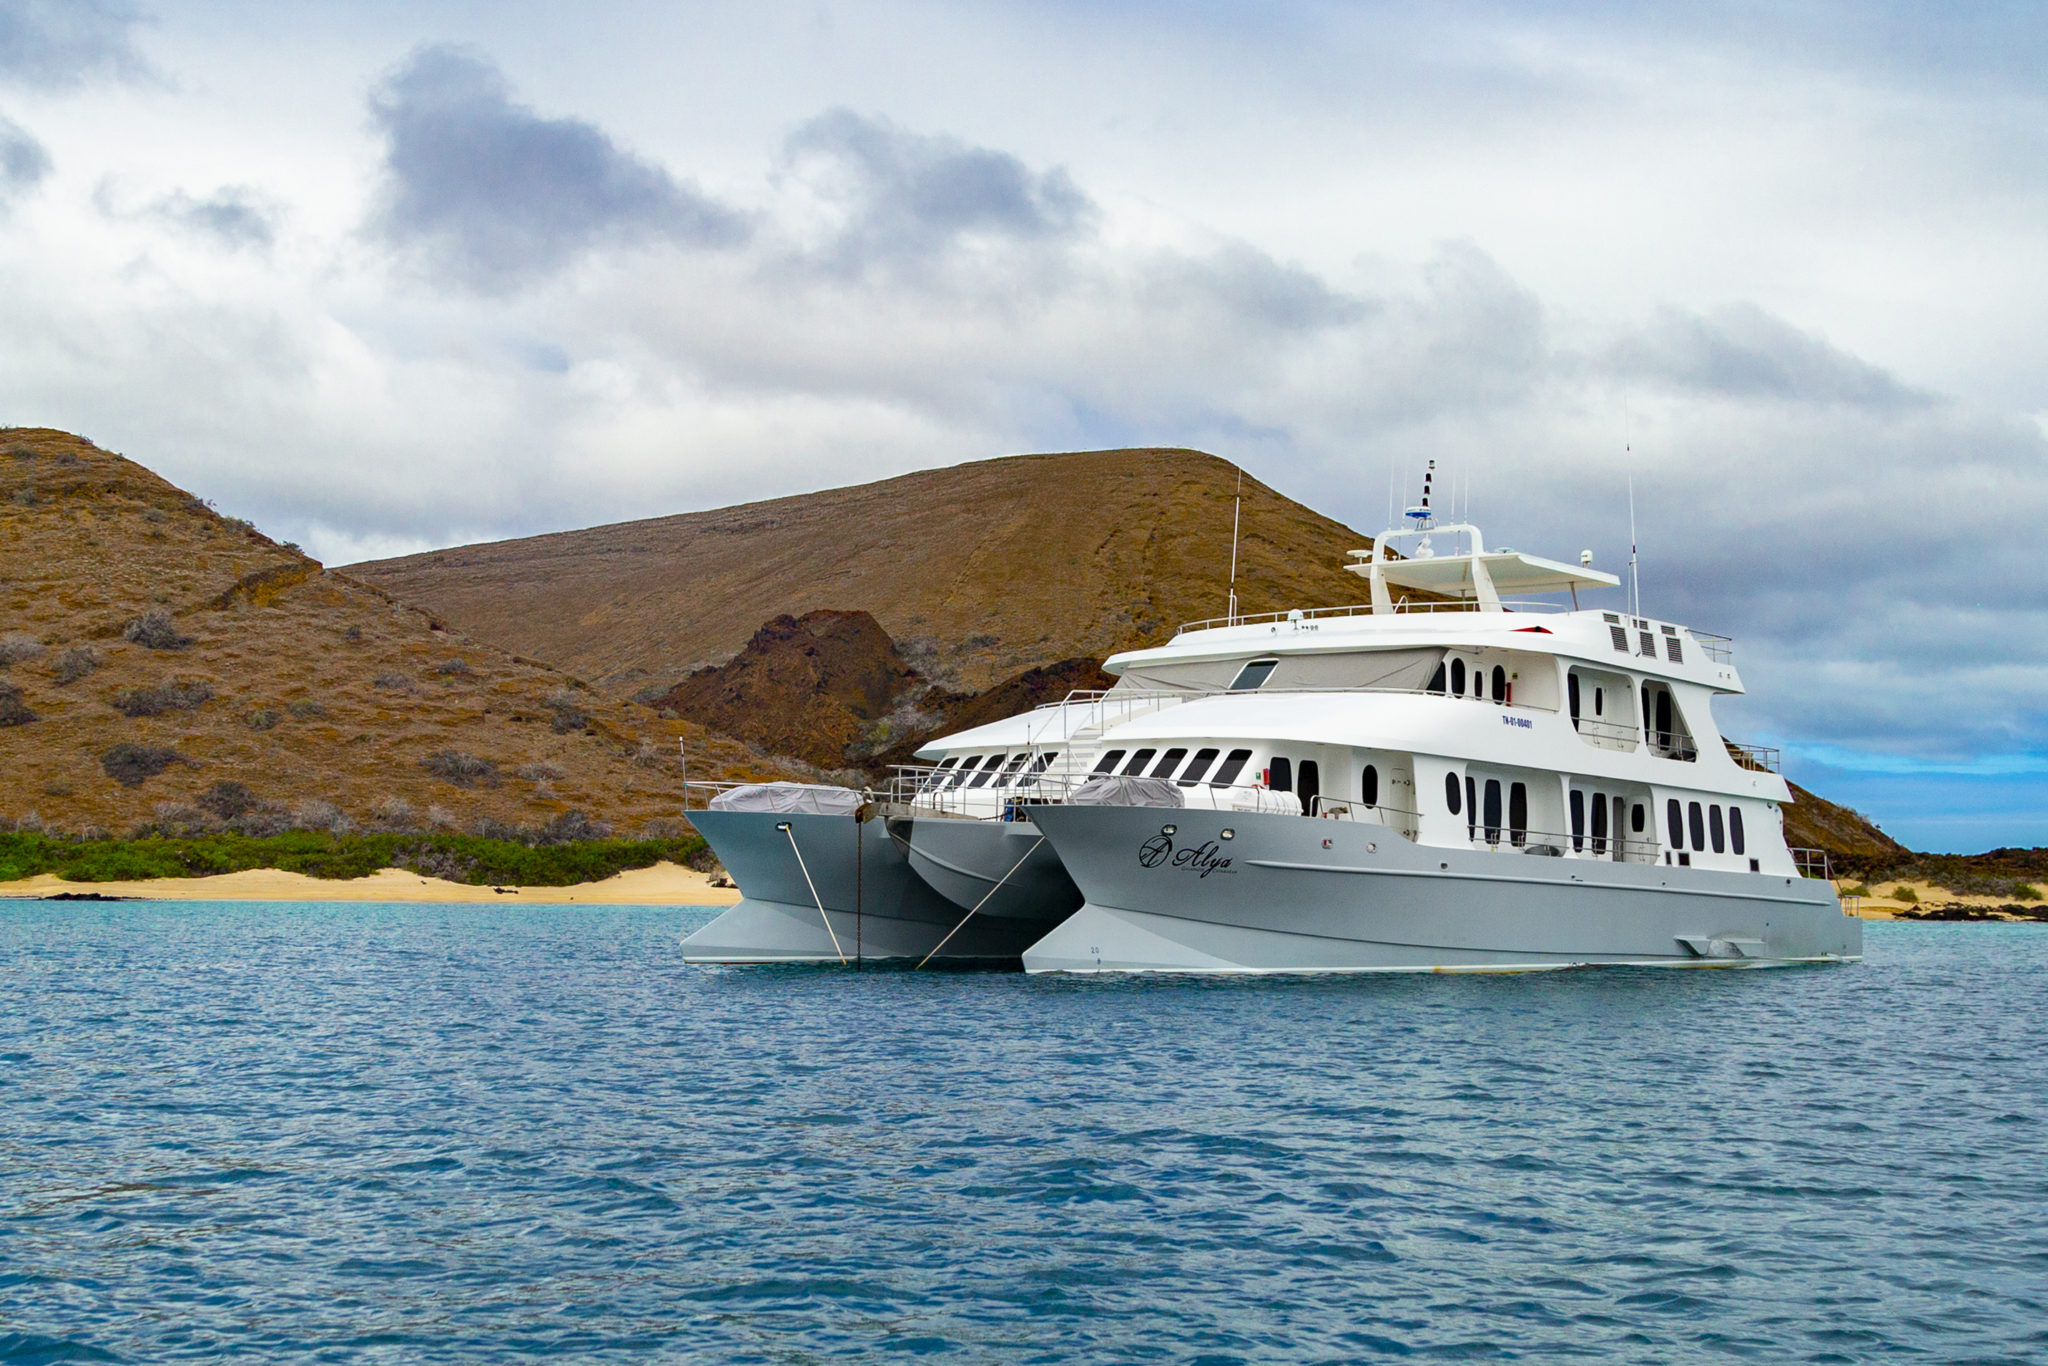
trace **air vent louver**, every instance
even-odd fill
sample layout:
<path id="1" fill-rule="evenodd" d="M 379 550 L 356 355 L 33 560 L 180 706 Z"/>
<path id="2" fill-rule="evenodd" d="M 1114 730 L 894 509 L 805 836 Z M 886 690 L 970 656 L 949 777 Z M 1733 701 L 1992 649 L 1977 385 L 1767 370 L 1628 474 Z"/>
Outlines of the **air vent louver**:
<path id="1" fill-rule="evenodd" d="M 1626 629 L 1618 624 L 1610 624 L 1610 630 L 1614 648 L 1624 653 L 1628 653 L 1629 647 Z"/>
<path id="2" fill-rule="evenodd" d="M 1651 632 L 1644 630 L 1639 633 L 1640 654 L 1647 657 L 1655 658 L 1656 654 L 1655 638 Z"/>
<path id="3" fill-rule="evenodd" d="M 1684 662 L 1680 640 L 1676 635 L 1665 637 L 1665 645 L 1666 655 L 1669 662 L 1682 664 Z"/>

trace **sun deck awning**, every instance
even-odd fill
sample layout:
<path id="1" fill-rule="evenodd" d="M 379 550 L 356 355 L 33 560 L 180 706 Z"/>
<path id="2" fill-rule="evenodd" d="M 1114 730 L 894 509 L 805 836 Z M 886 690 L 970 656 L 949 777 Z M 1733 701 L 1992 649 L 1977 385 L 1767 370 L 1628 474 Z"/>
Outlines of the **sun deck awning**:
<path id="1" fill-rule="evenodd" d="M 1509 597 L 1619 586 L 1619 577 L 1518 552 L 1505 551 L 1476 555 L 1464 555 L 1384 561 L 1377 566 L 1388 585 L 1454 598 L 1473 599 L 1484 597 L 1474 565 L 1483 565 L 1484 575 L 1499 596 Z M 1351 572 L 1369 577 L 1374 567 L 1370 562 L 1357 562 L 1346 566 Z"/>

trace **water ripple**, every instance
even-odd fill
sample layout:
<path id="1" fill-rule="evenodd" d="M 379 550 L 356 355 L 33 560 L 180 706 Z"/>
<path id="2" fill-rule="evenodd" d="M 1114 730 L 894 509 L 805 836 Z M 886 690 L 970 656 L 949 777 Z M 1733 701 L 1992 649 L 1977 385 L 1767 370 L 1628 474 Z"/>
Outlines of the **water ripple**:
<path id="1" fill-rule="evenodd" d="M 2048 1038 L 2038 999 L 2048 939 L 2038 927 L 1872 925 L 1862 967 L 1746 974 L 1570 973 L 1519 978 L 1253 981 L 1046 980 L 994 973 L 684 970 L 675 945 L 702 913 L 667 909 L 12 904 L 0 915 L 0 1362 L 228 1359 L 351 1361 L 799 1361 L 887 1352 L 1002 1361 L 1702 1360 L 2039 1360 L 2048 1355 Z"/>

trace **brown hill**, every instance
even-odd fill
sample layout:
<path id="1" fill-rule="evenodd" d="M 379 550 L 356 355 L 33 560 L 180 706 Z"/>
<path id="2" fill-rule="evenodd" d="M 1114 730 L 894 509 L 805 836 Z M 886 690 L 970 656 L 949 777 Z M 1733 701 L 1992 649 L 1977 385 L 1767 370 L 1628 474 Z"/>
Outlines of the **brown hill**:
<path id="1" fill-rule="evenodd" d="M 45 429 L 0 429 L 0 818 L 124 832 L 159 818 L 159 809 L 211 802 L 221 815 L 258 801 L 244 822 L 280 819 L 299 807 L 299 824 L 424 823 L 429 817 L 467 826 L 480 819 L 532 828 L 576 809 L 628 832 L 673 817 L 679 808 L 675 754 L 679 736 L 692 750 L 692 774 L 786 771 L 732 741 L 602 696 L 553 669 L 479 643 L 222 515 L 138 465 L 76 437 Z M 192 810 L 165 815 L 174 823 L 195 818 Z"/>
<path id="2" fill-rule="evenodd" d="M 1793 804 L 1785 810 L 1786 841 L 1794 847 L 1823 849 L 1849 867 L 1883 866 L 1906 855 L 1908 851 L 1856 811 L 1828 801 L 1792 783 Z"/>
<path id="3" fill-rule="evenodd" d="M 825 608 L 867 610 L 929 680 L 977 692 L 1031 667 L 1164 639 L 1179 621 L 1223 614 L 1237 468 L 1216 457 L 1189 450 L 1141 449 L 1008 457 L 765 502 L 359 564 L 348 571 L 511 651 L 552 662 L 614 693 L 669 687 L 690 672 L 729 659 L 770 618 Z M 1247 612 L 1358 601 L 1363 584 L 1341 569 L 1346 554 L 1370 539 L 1246 477 L 1238 593 Z"/>
<path id="4" fill-rule="evenodd" d="M 782 614 L 765 624 L 738 655 L 725 664 L 698 670 L 651 704 L 659 710 L 674 713 L 777 754 L 791 755 L 823 768 L 836 768 L 848 762 L 848 751 L 914 691 L 922 691 L 920 678 L 898 655 L 893 642 L 868 612 L 824 610 L 808 612 L 801 619 Z"/>

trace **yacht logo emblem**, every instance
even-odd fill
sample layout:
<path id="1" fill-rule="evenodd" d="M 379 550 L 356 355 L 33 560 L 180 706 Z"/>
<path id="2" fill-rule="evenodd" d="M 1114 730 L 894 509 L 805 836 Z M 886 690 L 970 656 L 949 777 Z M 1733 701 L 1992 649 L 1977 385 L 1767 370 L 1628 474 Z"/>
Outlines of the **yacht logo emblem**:
<path id="1" fill-rule="evenodd" d="M 1137 857 L 1142 868 L 1151 869 L 1159 867 L 1170 859 L 1172 868 L 1191 870 L 1201 879 L 1217 872 L 1232 872 L 1233 859 L 1221 855 L 1217 844 L 1212 840 L 1195 847 L 1176 851 L 1170 838 L 1162 833 L 1150 838 L 1140 846 Z"/>

